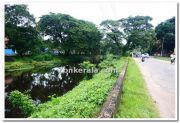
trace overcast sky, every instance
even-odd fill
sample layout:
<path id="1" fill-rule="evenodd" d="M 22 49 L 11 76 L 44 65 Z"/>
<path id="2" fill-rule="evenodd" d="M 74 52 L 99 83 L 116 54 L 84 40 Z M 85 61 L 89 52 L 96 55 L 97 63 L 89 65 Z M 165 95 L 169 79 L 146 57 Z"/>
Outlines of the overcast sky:
<path id="1" fill-rule="evenodd" d="M 132 3 L 126 2 L 59 2 L 57 3 L 32 3 L 28 4 L 29 11 L 35 16 L 37 21 L 39 20 L 39 17 L 50 12 L 68 14 L 78 19 L 81 19 L 93 22 L 97 25 L 99 25 L 102 21 L 107 19 L 116 20 L 130 16 L 142 15 L 145 16 L 150 16 L 154 19 L 151 23 L 155 26 L 161 22 L 174 16 L 176 16 L 177 10 L 177 6 L 175 2 L 142 2 L 136 2 Z"/>

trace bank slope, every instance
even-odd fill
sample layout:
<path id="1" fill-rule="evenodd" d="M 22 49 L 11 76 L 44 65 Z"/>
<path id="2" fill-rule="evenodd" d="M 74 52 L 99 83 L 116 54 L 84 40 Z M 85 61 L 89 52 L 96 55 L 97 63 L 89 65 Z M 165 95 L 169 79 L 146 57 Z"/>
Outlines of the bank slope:
<path id="1" fill-rule="evenodd" d="M 31 116 L 31 118 L 86 118 L 97 117 L 101 107 L 105 101 L 108 94 L 115 82 L 116 82 L 117 76 L 112 76 L 112 74 L 110 73 L 100 71 L 100 72 L 94 75 L 92 79 L 88 80 L 84 80 L 80 82 L 80 84 L 71 91 L 60 97 L 54 98 L 52 100 L 40 105 L 37 109 Z M 114 65 L 118 70 L 118 74 L 121 71 L 124 64 L 126 60 L 126 58 L 122 58 L 118 59 L 115 59 L 111 61 L 110 62 L 114 64 Z"/>

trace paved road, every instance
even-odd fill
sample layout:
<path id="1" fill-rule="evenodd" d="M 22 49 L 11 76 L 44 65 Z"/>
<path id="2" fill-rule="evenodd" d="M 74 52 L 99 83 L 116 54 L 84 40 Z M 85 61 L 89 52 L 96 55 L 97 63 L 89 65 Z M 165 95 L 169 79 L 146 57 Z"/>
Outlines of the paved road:
<path id="1" fill-rule="evenodd" d="M 175 118 L 175 92 L 176 88 L 175 83 L 175 65 L 173 64 L 168 63 L 170 62 L 160 60 L 153 58 L 145 59 L 145 62 L 141 62 L 141 59 L 139 58 L 135 58 L 135 60 L 138 64 L 140 68 L 146 82 L 147 87 L 150 94 L 154 100 L 155 104 L 156 103 L 159 110 L 160 114 L 162 118 Z"/>

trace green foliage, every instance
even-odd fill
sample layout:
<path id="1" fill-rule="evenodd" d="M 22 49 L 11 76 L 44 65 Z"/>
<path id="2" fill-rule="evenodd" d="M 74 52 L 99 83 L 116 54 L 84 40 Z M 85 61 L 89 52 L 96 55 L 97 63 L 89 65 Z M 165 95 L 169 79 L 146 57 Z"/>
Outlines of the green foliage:
<path id="1" fill-rule="evenodd" d="M 163 44 L 164 51 L 165 50 L 169 53 L 174 51 L 175 45 L 175 17 L 173 17 L 159 24 L 155 29 L 156 34 L 157 38 L 161 43 L 160 45 L 162 46 L 162 42 Z M 154 52 L 157 52 L 158 46 L 155 46 Z"/>
<path id="2" fill-rule="evenodd" d="M 120 29 L 121 25 L 118 21 L 108 20 L 104 20 L 106 21 L 101 22 L 100 26 L 101 26 L 104 36 L 103 40 L 101 41 L 101 45 L 102 53 L 105 54 L 108 52 L 111 53 L 120 55 L 122 52 L 121 53 L 123 45 L 122 42 L 123 37 L 123 33 Z"/>
<path id="3" fill-rule="evenodd" d="M 156 39 L 155 34 L 155 33 L 152 27 L 153 27 L 152 24 L 148 23 L 153 19 L 151 17 L 147 16 L 139 16 L 131 17 L 130 15 L 130 17 L 122 19 L 121 19 L 118 21 L 122 24 L 122 28 L 124 31 L 124 37 L 127 41 L 126 45 L 124 47 L 124 53 L 125 53 L 129 50 L 138 49 L 136 48 L 141 48 L 142 50 L 142 52 L 151 52 L 153 46 Z"/>
<path id="4" fill-rule="evenodd" d="M 5 36 L 10 39 L 7 45 L 7 46 L 17 51 L 18 55 L 25 55 L 30 54 L 38 47 L 39 43 L 38 32 L 34 26 L 35 26 L 35 19 L 28 11 L 28 9 L 26 5 L 5 5 Z"/>
<path id="5" fill-rule="evenodd" d="M 5 21 L 6 25 L 8 23 L 15 25 L 28 26 L 35 23 L 35 19 L 28 11 L 27 5 L 12 5 L 6 4 L 5 7 Z"/>
<path id="6" fill-rule="evenodd" d="M 80 64 L 81 68 L 88 70 L 92 70 L 90 69 L 95 68 L 95 64 L 93 64 L 88 61 L 82 61 L 84 62 Z M 93 77 L 93 73 L 88 73 L 88 71 L 85 71 L 84 75 L 85 73 L 85 79 L 91 79 Z"/>
<path id="7" fill-rule="evenodd" d="M 152 99 L 149 94 L 145 85 L 145 82 L 139 69 L 137 65 L 133 59 L 129 59 L 129 62 L 123 87 L 123 91 L 120 104 L 117 112 L 116 117 L 121 118 L 158 118 L 159 116 L 157 109 Z"/>
<path id="8" fill-rule="evenodd" d="M 105 60 L 104 60 L 97 66 L 101 69 L 107 68 L 110 67 L 108 68 L 113 67 L 114 67 L 114 61 L 116 61 L 115 58 L 116 57 L 112 54 L 107 54 Z"/>
<path id="9" fill-rule="evenodd" d="M 97 117 L 97 115 L 104 101 L 105 101 L 109 91 L 111 90 L 113 85 L 116 81 L 117 77 L 111 76 L 111 73 L 106 73 L 101 71 L 97 74 L 94 75 L 92 79 L 88 80 L 84 80 L 80 82 L 80 84 L 71 91 L 60 97 L 54 98 L 52 100 L 40 105 L 38 108 L 36 112 L 35 112 L 30 116 L 33 118 L 84 118 Z M 119 59 L 114 62 L 119 71 L 121 71 L 122 67 L 124 63 L 125 59 L 122 58 L 120 61 Z"/>
<path id="10" fill-rule="evenodd" d="M 136 30 L 143 31 L 151 29 L 153 27 L 152 24 L 151 24 L 148 22 L 152 20 L 152 18 L 148 16 L 134 16 L 136 17 L 129 16 L 131 17 L 121 19 L 118 21 L 122 24 L 122 28 L 123 26 L 125 33 L 126 31 L 126 34 L 130 33 L 132 31 Z"/>
<path id="11" fill-rule="evenodd" d="M 36 61 L 48 61 L 53 60 L 54 56 L 53 58 L 52 54 L 41 54 L 33 56 L 33 58 L 32 59 Z"/>
<path id="12" fill-rule="evenodd" d="M 16 90 L 14 91 L 12 91 L 9 96 L 8 99 L 11 103 L 14 109 L 15 108 L 20 109 L 23 113 L 25 116 L 26 117 L 30 115 L 35 110 L 35 106 L 32 99 L 29 97 L 31 96 L 25 95 L 22 93 Z"/>
<path id="13" fill-rule="evenodd" d="M 14 62 L 6 62 L 5 65 L 5 71 L 13 71 L 28 70 L 32 69 L 36 67 L 40 68 L 45 67 L 56 66 L 63 63 L 67 63 L 65 62 L 61 62 L 63 61 L 59 58 L 55 56 L 48 54 L 43 54 L 45 55 L 40 54 L 38 55 L 27 57 L 15 57 L 14 56 L 15 60 Z"/>
<path id="14" fill-rule="evenodd" d="M 42 34 L 43 34 L 46 36 L 50 36 L 52 40 L 51 41 L 54 45 L 56 48 L 60 49 L 60 51 L 66 55 L 73 54 L 94 54 L 98 48 L 97 49 L 100 39 L 101 39 L 101 35 L 99 31 L 95 25 L 93 23 L 81 20 L 76 19 L 70 16 L 71 15 L 62 14 L 58 13 L 58 14 L 51 13 L 47 15 L 43 15 L 38 23 L 38 26 Z"/>
<path id="15" fill-rule="evenodd" d="M 129 45 L 129 49 L 131 49 L 140 48 L 141 50 L 141 52 L 151 52 L 151 51 L 156 39 L 154 30 L 152 29 L 148 29 L 150 30 L 142 31 L 137 30 L 131 31 L 131 33 L 128 38 L 129 43 L 132 42 L 131 45 L 127 44 Z"/>
<path id="16" fill-rule="evenodd" d="M 10 41 L 8 45 L 12 45 L 10 46 L 17 51 L 18 55 L 22 55 L 31 54 L 33 53 L 31 52 L 35 50 L 39 43 L 39 41 L 37 37 L 38 37 L 38 33 L 35 28 L 30 26 L 26 27 L 20 27 L 9 24 L 7 24 L 5 28 L 5 30 L 6 34 Z"/>
<path id="17" fill-rule="evenodd" d="M 7 71 L 20 70 L 30 69 L 34 68 L 30 65 L 22 62 L 16 61 L 18 62 L 11 62 L 13 63 L 9 62 L 11 63 L 6 63 L 5 66 L 5 70 Z"/>
<path id="18" fill-rule="evenodd" d="M 85 69 L 90 69 L 95 67 L 95 64 L 90 63 L 89 61 L 82 61 L 84 62 L 80 64 L 81 67 Z"/>

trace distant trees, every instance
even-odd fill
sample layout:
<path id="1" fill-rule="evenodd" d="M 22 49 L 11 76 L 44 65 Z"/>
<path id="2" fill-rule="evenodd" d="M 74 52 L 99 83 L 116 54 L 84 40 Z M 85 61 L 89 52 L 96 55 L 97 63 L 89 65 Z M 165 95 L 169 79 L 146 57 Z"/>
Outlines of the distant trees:
<path id="1" fill-rule="evenodd" d="M 161 50 L 161 56 L 163 55 L 163 51 L 167 54 L 172 53 L 174 51 L 175 45 L 175 17 L 173 17 L 169 19 L 163 22 L 162 22 L 155 28 L 156 36 L 159 42 L 159 45 L 155 46 L 154 48 L 154 52 L 156 52 L 158 48 L 156 47 L 160 46 Z"/>
<path id="2" fill-rule="evenodd" d="M 49 38 L 56 47 L 62 52 L 64 52 L 65 55 L 74 54 L 93 54 L 97 52 L 99 45 L 99 43 L 101 39 L 101 35 L 99 31 L 95 25 L 93 23 L 81 20 L 76 19 L 68 15 L 57 13 L 59 14 L 50 13 L 50 14 L 42 16 L 39 22 L 38 23 L 39 28 L 43 36 L 48 36 Z"/>
<path id="3" fill-rule="evenodd" d="M 108 53 L 118 54 L 122 54 L 122 50 L 123 44 L 122 42 L 123 38 L 123 32 L 121 30 L 121 25 L 118 21 L 108 20 L 104 20 L 106 21 L 102 21 L 100 25 L 103 33 L 104 34 L 103 38 L 101 42 L 101 45 L 103 53 L 110 52 Z"/>
<path id="4" fill-rule="evenodd" d="M 175 46 L 175 17 L 168 20 L 159 24 L 154 30 L 150 22 L 152 18 L 148 16 L 138 16 L 125 18 L 118 20 L 106 20 L 102 21 L 98 29 L 95 24 L 87 21 L 77 19 L 69 15 L 65 14 L 57 13 L 50 13 L 46 15 L 43 15 L 37 23 L 35 22 L 35 18 L 30 14 L 26 5 L 5 5 L 5 34 L 9 39 L 8 46 L 17 51 L 19 55 L 31 54 L 39 52 L 46 48 L 50 50 L 58 50 L 61 54 L 66 55 L 70 55 L 75 54 L 93 56 L 100 54 L 106 55 L 104 54 L 110 53 L 119 55 L 123 54 L 127 54 L 135 49 L 137 49 L 143 52 L 153 53 L 157 51 L 158 47 L 167 52 L 173 51 Z"/>
<path id="5" fill-rule="evenodd" d="M 124 38 L 125 38 L 127 42 L 124 48 L 124 52 L 128 51 L 132 51 L 134 49 L 141 49 L 142 52 L 151 52 L 153 46 L 156 39 L 155 34 L 155 33 L 152 27 L 153 27 L 150 23 L 150 22 L 152 19 L 151 17 L 147 16 L 139 16 L 131 17 L 131 16 L 129 17 L 124 19 L 120 19 L 119 21 L 122 25 L 122 26 L 124 33 Z"/>
<path id="6" fill-rule="evenodd" d="M 35 18 L 29 13 L 26 5 L 5 5 L 5 35 L 10 39 L 8 44 L 9 46 L 10 47 L 17 51 L 20 56 L 24 55 L 25 53 L 34 51 L 36 49 L 38 42 L 38 33 L 35 27 Z"/>
<path id="7" fill-rule="evenodd" d="M 103 21 L 100 25 L 101 25 L 102 32 L 104 33 L 104 37 L 102 41 L 102 47 L 108 51 L 112 53 L 118 54 L 118 53 L 122 54 L 122 53 L 126 54 L 129 52 L 134 50 L 135 49 L 141 49 L 142 52 L 151 52 L 155 41 L 156 39 L 155 32 L 152 25 L 151 26 L 150 22 L 152 19 L 151 17 L 147 16 L 139 16 L 131 17 L 130 15 L 130 17 L 122 19 L 116 21 L 110 20 Z"/>

